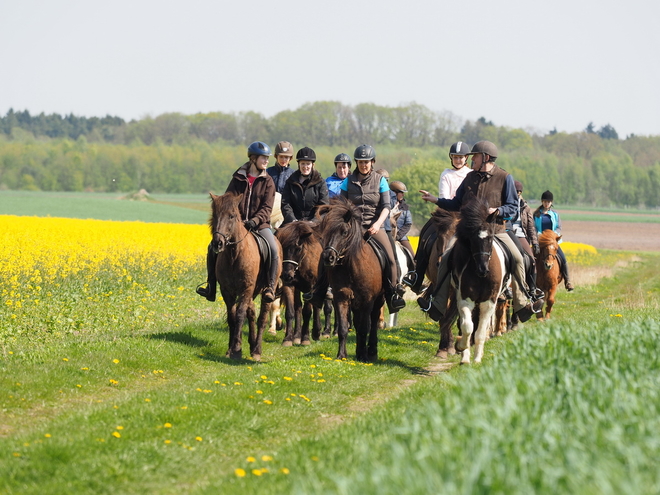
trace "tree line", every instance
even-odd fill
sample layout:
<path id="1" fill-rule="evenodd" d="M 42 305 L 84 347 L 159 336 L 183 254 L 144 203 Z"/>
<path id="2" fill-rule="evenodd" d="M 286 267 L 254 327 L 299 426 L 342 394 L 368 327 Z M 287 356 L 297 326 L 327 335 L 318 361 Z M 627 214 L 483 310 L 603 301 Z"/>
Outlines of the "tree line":
<path id="1" fill-rule="evenodd" d="M 544 135 L 497 125 L 483 117 L 474 121 L 461 121 L 451 114 L 433 112 L 421 105 L 415 104 L 393 108 L 367 104 L 348 106 L 335 102 L 317 102 L 304 105 L 294 111 L 283 111 L 270 118 L 251 112 L 233 114 L 215 113 L 190 115 L 170 114 L 128 122 L 116 117 L 94 118 L 9 112 L 0 119 L 0 189 L 16 189 L 82 191 L 131 191 L 144 188 L 150 192 L 191 193 L 224 190 L 234 170 L 246 160 L 245 147 L 250 141 L 263 140 L 272 145 L 281 140 L 291 141 L 295 147 L 311 146 L 318 152 L 318 169 L 325 177 L 333 172 L 332 158 L 339 152 L 351 153 L 357 144 L 366 143 L 375 145 L 378 155 L 377 166 L 389 170 L 393 178 L 404 180 L 411 192 L 419 189 L 436 190 L 439 173 L 449 165 L 448 146 L 458 140 L 472 144 L 483 139 L 495 142 L 501 153 L 496 162 L 524 184 L 526 197 L 536 200 L 545 189 L 552 190 L 558 204 L 641 206 L 656 208 L 660 206 L 660 136 L 630 136 L 619 140 L 615 129 L 608 124 L 598 129 L 590 122 L 582 132 L 570 133 L 551 131 Z M 429 205 L 414 205 L 423 216 Z M 409 201 L 414 204 L 416 195 L 409 194 Z"/>

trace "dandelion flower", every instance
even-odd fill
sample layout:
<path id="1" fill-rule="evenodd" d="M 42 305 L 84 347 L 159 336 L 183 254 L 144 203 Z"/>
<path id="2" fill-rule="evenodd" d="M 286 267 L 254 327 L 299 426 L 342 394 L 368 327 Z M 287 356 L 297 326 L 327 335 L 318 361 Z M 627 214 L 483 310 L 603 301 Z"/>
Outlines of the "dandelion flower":
<path id="1" fill-rule="evenodd" d="M 261 458 L 261 460 L 265 462 L 272 461 L 273 459 L 273 457 L 269 455 L 263 455 Z"/>
<path id="2" fill-rule="evenodd" d="M 117 426 L 116 429 L 118 430 L 122 430 L 125 428 L 122 426 Z"/>
<path id="3" fill-rule="evenodd" d="M 280 469 L 280 471 L 281 473 L 286 475 L 290 474 L 290 470 L 288 468 L 284 467 Z"/>
<path id="4" fill-rule="evenodd" d="M 63 361 L 67 362 L 70 360 L 67 358 L 63 358 Z"/>
<path id="5" fill-rule="evenodd" d="M 240 468 L 236 468 L 234 471 L 234 474 L 238 477 L 244 477 L 246 476 L 246 472 L 244 469 Z"/>
<path id="6" fill-rule="evenodd" d="M 164 426 L 166 428 L 170 428 L 172 427 L 171 423 L 165 423 Z"/>
<path id="7" fill-rule="evenodd" d="M 248 456 L 246 459 L 246 462 L 252 463 L 256 461 L 256 458 L 252 456 Z"/>
<path id="8" fill-rule="evenodd" d="M 121 436 L 122 435 L 118 432 L 116 431 L 112 433 L 112 437 L 113 436 L 116 438 L 120 438 Z"/>
<path id="9" fill-rule="evenodd" d="M 117 359 L 113 359 L 113 361 L 111 361 L 115 364 L 119 364 L 117 363 L 121 362 Z"/>
<path id="10" fill-rule="evenodd" d="M 200 436 L 196 436 L 195 439 L 196 441 L 201 442 L 202 442 L 203 438 Z"/>
<path id="11" fill-rule="evenodd" d="M 164 443 L 169 445 L 170 443 L 171 445 L 171 440 L 167 439 L 164 441 Z"/>
<path id="12" fill-rule="evenodd" d="M 51 434 L 47 433 L 43 436 L 45 437 L 48 438 L 51 438 Z"/>
<path id="13" fill-rule="evenodd" d="M 262 471 L 259 469 L 253 469 L 252 472 L 252 474 L 256 476 L 260 476 L 262 475 Z"/>
<path id="14" fill-rule="evenodd" d="M 311 460 L 317 462 L 319 461 L 319 457 L 317 456 L 311 456 Z"/>
<path id="15" fill-rule="evenodd" d="M 274 403 L 270 400 L 265 399 L 263 402 L 268 405 L 272 405 Z"/>

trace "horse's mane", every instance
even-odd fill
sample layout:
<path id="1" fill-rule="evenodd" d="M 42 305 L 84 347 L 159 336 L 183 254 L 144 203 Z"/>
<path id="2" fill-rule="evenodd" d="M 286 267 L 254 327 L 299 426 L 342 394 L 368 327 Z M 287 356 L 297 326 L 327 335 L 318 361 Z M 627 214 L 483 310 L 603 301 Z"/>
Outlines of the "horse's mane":
<path id="1" fill-rule="evenodd" d="M 446 232 L 451 229 L 454 224 L 458 218 L 457 213 L 448 211 L 441 208 L 437 208 L 432 214 L 431 221 L 437 232 L 442 233 Z"/>
<path id="2" fill-rule="evenodd" d="M 327 247 L 328 240 L 332 238 L 334 233 L 345 224 L 348 224 L 349 229 L 349 233 L 345 240 L 345 255 L 350 259 L 355 259 L 363 247 L 361 223 L 362 221 L 362 215 L 360 209 L 341 196 L 330 199 L 330 205 L 321 207 L 325 212 L 321 226 L 321 230 L 323 237 L 323 245 Z"/>
<path id="3" fill-rule="evenodd" d="M 277 236 L 282 245 L 287 245 L 292 244 L 298 241 L 301 241 L 303 245 L 311 245 L 318 242 L 319 233 L 317 225 L 311 222 L 305 221 L 299 221 L 297 222 L 293 222 L 280 227 L 277 231 Z"/>
<path id="4" fill-rule="evenodd" d="M 466 240 L 477 235 L 479 231 L 483 230 L 486 222 L 489 215 L 488 210 L 489 206 L 487 201 L 479 198 L 474 197 L 462 205 L 461 210 L 461 218 L 457 226 L 456 233 L 458 239 Z"/>
<path id="5" fill-rule="evenodd" d="M 554 231 L 550 230 L 546 230 L 538 236 L 539 246 L 542 248 L 552 245 L 557 245 L 557 235 Z"/>
<path id="6" fill-rule="evenodd" d="M 233 209 L 237 209 L 242 195 L 229 192 L 219 196 L 210 194 L 211 202 L 211 212 L 208 223 L 212 236 L 219 217 Z"/>

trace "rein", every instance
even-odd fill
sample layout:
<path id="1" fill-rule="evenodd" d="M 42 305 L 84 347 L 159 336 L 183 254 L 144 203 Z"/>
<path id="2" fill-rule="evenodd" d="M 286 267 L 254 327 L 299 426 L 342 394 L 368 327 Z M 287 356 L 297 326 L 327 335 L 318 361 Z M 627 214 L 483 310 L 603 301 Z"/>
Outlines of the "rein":
<path id="1" fill-rule="evenodd" d="M 243 241 L 247 236 L 250 232 L 247 228 L 246 233 L 240 240 L 236 241 L 231 241 L 230 239 L 230 235 L 227 235 L 218 231 L 214 231 L 213 233 L 214 237 L 216 234 L 219 236 L 223 237 L 225 240 L 225 245 L 228 246 L 236 245 Z M 215 254 L 218 254 L 219 252 L 215 246 L 214 249 Z"/>
<path id="2" fill-rule="evenodd" d="M 331 250 L 336 254 L 337 258 L 335 265 L 337 266 L 341 265 L 341 260 L 344 259 L 345 255 L 340 253 L 337 249 L 332 246 L 328 246 L 325 248 Z"/>

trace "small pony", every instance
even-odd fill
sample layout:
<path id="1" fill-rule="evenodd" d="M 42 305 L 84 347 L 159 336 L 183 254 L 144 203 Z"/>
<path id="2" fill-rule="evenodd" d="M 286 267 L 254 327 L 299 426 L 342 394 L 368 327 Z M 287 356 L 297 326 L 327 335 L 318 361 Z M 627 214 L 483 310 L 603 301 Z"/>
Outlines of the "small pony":
<path id="1" fill-rule="evenodd" d="M 215 270 L 221 293 L 227 307 L 227 318 L 229 330 L 229 348 L 226 355 L 233 359 L 242 359 L 242 329 L 246 316 L 248 320 L 250 353 L 254 361 L 260 361 L 262 350 L 262 337 L 271 303 L 267 303 L 262 300 L 258 319 L 255 323 L 255 306 L 253 301 L 267 285 L 267 273 L 260 273 L 261 260 L 257 241 L 244 226 L 238 209 L 242 196 L 230 193 L 219 196 L 211 194 L 212 202 L 212 212 L 209 224 L 212 235 L 212 247 L 217 253 Z M 277 273 L 281 274 L 281 264 Z"/>
<path id="2" fill-rule="evenodd" d="M 284 284 L 282 297 L 286 304 L 286 332 L 282 345 L 289 346 L 295 344 L 310 345 L 309 321 L 313 313 L 314 319 L 311 338 L 318 341 L 320 337 L 321 323 L 320 310 L 309 302 L 301 303 L 301 293 L 310 292 L 317 281 L 322 250 L 319 225 L 308 221 L 300 221 L 287 224 L 279 228 L 276 235 L 282 246 L 284 260 L 282 262 L 282 280 Z M 331 334 L 331 319 L 332 307 L 330 303 L 324 304 L 325 320 L 324 337 L 329 338 Z M 295 321 L 295 329 L 291 323 Z"/>
<path id="3" fill-rule="evenodd" d="M 459 326 L 461 330 L 461 338 L 456 341 L 456 351 L 462 353 L 461 364 L 468 364 L 470 360 L 470 338 L 476 325 L 474 363 L 482 362 L 484 345 L 489 333 L 500 295 L 504 287 L 506 271 L 504 254 L 502 249 L 494 239 L 496 225 L 489 221 L 488 205 L 486 201 L 476 198 L 461 207 L 461 217 L 456 230 L 456 242 L 450 254 L 452 284 L 455 289 L 455 294 L 459 316 Z"/>
<path id="4" fill-rule="evenodd" d="M 356 333 L 356 360 L 364 362 L 377 360 L 378 326 L 380 311 L 384 303 L 384 295 L 383 272 L 377 256 L 372 247 L 363 238 L 361 210 L 344 199 L 331 199 L 331 204 L 322 208 L 327 212 L 323 218 L 321 225 L 323 251 L 322 257 L 334 295 L 333 302 L 338 323 L 337 330 L 339 341 L 338 359 L 347 358 L 346 343 L 348 332 L 349 310 L 353 312 L 353 321 Z"/>
<path id="5" fill-rule="evenodd" d="M 545 292 L 545 319 L 549 318 L 554 304 L 557 288 L 563 280 L 557 254 L 559 247 L 558 241 L 563 237 L 550 229 L 544 231 L 539 237 L 539 253 L 536 257 L 537 275 L 537 287 Z M 542 320 L 544 312 L 540 311 L 537 315 L 537 319 Z"/>

